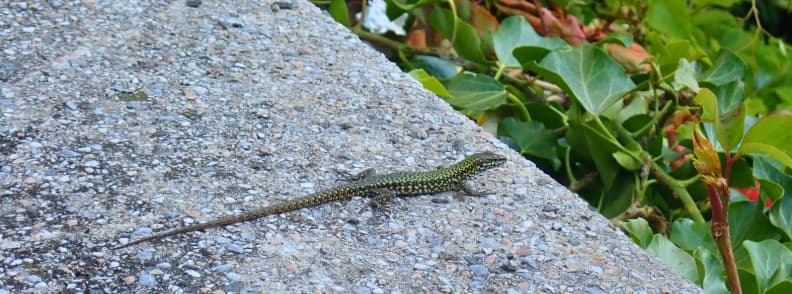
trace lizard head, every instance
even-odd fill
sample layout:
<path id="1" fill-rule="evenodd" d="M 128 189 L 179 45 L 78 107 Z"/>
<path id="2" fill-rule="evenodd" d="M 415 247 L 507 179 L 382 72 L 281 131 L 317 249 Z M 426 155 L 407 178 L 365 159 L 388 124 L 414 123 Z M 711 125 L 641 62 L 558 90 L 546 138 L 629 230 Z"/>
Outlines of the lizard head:
<path id="1" fill-rule="evenodd" d="M 476 171 L 482 171 L 497 167 L 505 163 L 506 159 L 504 156 L 495 153 L 489 152 L 484 152 L 480 153 L 477 153 L 467 157 L 464 161 L 467 161 L 472 169 Z"/>

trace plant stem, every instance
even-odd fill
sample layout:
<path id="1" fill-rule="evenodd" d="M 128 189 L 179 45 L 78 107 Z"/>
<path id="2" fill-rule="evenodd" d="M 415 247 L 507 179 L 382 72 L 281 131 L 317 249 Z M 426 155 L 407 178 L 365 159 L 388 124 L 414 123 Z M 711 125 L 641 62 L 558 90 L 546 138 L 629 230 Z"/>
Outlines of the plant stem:
<path id="1" fill-rule="evenodd" d="M 686 211 L 693 219 L 696 223 L 704 223 L 706 222 L 694 201 L 683 184 L 666 173 L 657 163 L 653 162 L 651 168 L 652 173 L 659 181 L 663 183 L 671 189 L 674 195 L 675 195 L 681 200 Z"/>
<path id="2" fill-rule="evenodd" d="M 519 110 L 520 118 L 524 121 L 530 121 L 531 119 L 530 113 L 528 111 L 524 104 L 515 96 L 511 94 L 507 94 L 507 99 L 517 105 L 517 107 Z"/>
<path id="3" fill-rule="evenodd" d="M 707 188 L 712 208 L 712 222 L 711 233 L 716 243 L 722 258 L 724 267 L 727 273 L 728 283 L 731 293 L 737 294 L 741 294 L 742 292 L 736 265 L 735 259 L 732 248 L 728 222 L 726 211 L 728 202 L 724 203 L 715 186 L 707 184 Z"/>

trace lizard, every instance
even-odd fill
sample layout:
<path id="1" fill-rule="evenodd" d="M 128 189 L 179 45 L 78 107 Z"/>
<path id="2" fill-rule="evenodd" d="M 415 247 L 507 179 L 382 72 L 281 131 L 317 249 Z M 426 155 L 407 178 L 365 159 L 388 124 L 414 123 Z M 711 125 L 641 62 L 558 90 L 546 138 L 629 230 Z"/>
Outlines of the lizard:
<path id="1" fill-rule="evenodd" d="M 425 171 L 404 171 L 378 175 L 372 169 L 368 169 L 348 179 L 349 183 L 269 206 L 262 207 L 245 213 L 223 217 L 207 222 L 176 228 L 151 235 L 123 244 L 113 247 L 112 251 L 144 242 L 158 240 L 166 237 L 258 219 L 266 216 L 275 215 L 332 202 L 350 199 L 357 196 L 373 196 L 372 206 L 381 206 L 395 197 L 433 194 L 450 191 L 463 192 L 468 195 L 475 196 L 485 195 L 490 193 L 476 191 L 466 183 L 472 177 L 484 171 L 500 166 L 506 161 L 506 157 L 490 152 L 483 152 L 471 155 L 451 166 Z"/>

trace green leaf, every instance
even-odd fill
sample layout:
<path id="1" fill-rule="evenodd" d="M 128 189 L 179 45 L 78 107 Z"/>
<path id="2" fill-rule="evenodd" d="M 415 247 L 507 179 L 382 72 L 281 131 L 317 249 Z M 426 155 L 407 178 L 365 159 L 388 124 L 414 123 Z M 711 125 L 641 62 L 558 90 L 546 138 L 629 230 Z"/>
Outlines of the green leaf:
<path id="1" fill-rule="evenodd" d="M 680 60 L 674 76 L 673 86 L 676 91 L 680 90 L 684 88 L 687 88 L 697 93 L 701 90 L 696 79 L 696 71 L 695 64 L 690 62 L 689 63 L 687 59 L 683 58 Z"/>
<path id="2" fill-rule="evenodd" d="M 650 3 L 646 14 L 645 21 L 648 26 L 658 31 L 669 35 L 679 39 L 691 39 L 691 30 L 690 17 L 688 14 L 687 4 L 685 0 L 655 0 Z"/>
<path id="3" fill-rule="evenodd" d="M 691 45 L 689 40 L 675 40 L 670 42 L 664 43 L 660 48 L 656 48 L 658 61 L 663 74 L 677 70 L 681 60 L 682 59 L 688 60 L 689 51 L 691 51 Z"/>
<path id="4" fill-rule="evenodd" d="M 737 3 L 743 2 L 743 0 L 694 0 L 692 1 L 695 5 L 700 6 L 717 6 L 727 8 L 732 6 Z"/>
<path id="5" fill-rule="evenodd" d="M 450 95 L 448 102 L 454 106 L 468 111 L 481 112 L 499 107 L 506 99 L 508 93 L 498 81 L 487 75 L 465 72 L 457 76 L 447 82 L 446 86 Z"/>
<path id="6" fill-rule="evenodd" d="M 606 190 L 610 190 L 614 183 L 620 167 L 611 154 L 619 151 L 618 145 L 601 133 L 596 128 L 592 127 L 588 124 L 579 122 L 576 120 L 570 121 L 570 126 L 567 132 L 567 140 L 573 148 L 573 152 L 579 153 L 588 158 L 592 159 Z"/>
<path id="7" fill-rule="evenodd" d="M 625 169 L 629 171 L 634 171 L 639 169 L 643 166 L 642 163 L 629 154 L 623 151 L 618 151 L 611 154 L 618 164 Z"/>
<path id="8" fill-rule="evenodd" d="M 412 77 L 420 82 L 423 86 L 423 87 L 437 95 L 444 98 L 449 98 L 450 96 L 447 90 L 439 80 L 432 76 L 422 69 L 417 69 L 409 72 Z"/>
<path id="9" fill-rule="evenodd" d="M 429 74 L 440 79 L 448 79 L 453 77 L 459 74 L 461 68 L 458 66 L 443 59 L 434 56 L 424 55 L 416 55 L 412 61 L 413 66 L 419 67 L 425 70 Z"/>
<path id="10" fill-rule="evenodd" d="M 518 47 L 525 46 L 538 47 L 549 51 L 564 47 L 568 47 L 566 43 L 558 38 L 545 38 L 536 33 L 532 26 L 521 16 L 511 16 L 504 20 L 493 35 L 493 43 L 495 52 L 502 67 L 520 67 L 522 63 L 513 54 L 513 50 Z"/>
<path id="11" fill-rule="evenodd" d="M 475 28 L 471 25 L 457 18 L 456 25 L 457 29 L 456 40 L 454 40 L 454 49 L 460 56 L 470 61 L 477 63 L 481 65 L 485 65 L 489 63 L 485 58 L 481 46 L 481 40 Z"/>
<path id="12" fill-rule="evenodd" d="M 785 294 L 792 293 L 792 281 L 788 280 L 784 280 L 776 284 L 767 290 L 766 294 Z"/>
<path id="13" fill-rule="evenodd" d="M 723 84 L 716 89 L 716 95 L 718 99 L 719 113 L 722 114 L 728 114 L 737 110 L 741 107 L 745 99 L 744 84 L 741 79 Z M 739 133 L 743 133 L 741 129 Z"/>
<path id="14" fill-rule="evenodd" d="M 792 239 L 792 178 L 781 170 L 783 166 L 763 156 L 758 156 L 753 159 L 754 166 L 753 170 L 756 177 L 762 180 L 770 181 L 781 187 L 783 195 L 781 199 L 775 202 L 769 213 L 769 218 L 771 223 L 785 234 L 787 239 Z M 763 185 L 760 195 L 765 192 Z"/>
<path id="15" fill-rule="evenodd" d="M 720 86 L 732 82 L 741 80 L 746 69 L 745 65 L 741 59 L 728 50 L 721 50 L 715 60 L 712 66 L 704 73 L 699 77 L 699 81 L 708 83 L 715 86 Z"/>
<path id="16" fill-rule="evenodd" d="M 700 281 L 697 270 L 696 263 L 693 257 L 689 254 L 677 247 L 663 235 L 659 234 L 655 234 L 653 240 L 646 249 L 647 252 L 652 255 L 660 258 L 663 262 L 671 267 L 691 281 Z"/>
<path id="17" fill-rule="evenodd" d="M 443 0 L 389 0 L 397 7 L 404 11 L 411 11 L 414 9 L 431 4 L 438 3 L 443 3 L 447 1 Z"/>
<path id="18" fill-rule="evenodd" d="M 735 246 L 735 252 L 738 248 L 739 244 L 746 240 L 762 240 L 772 238 L 777 238 L 780 234 L 773 228 L 764 212 L 764 204 L 757 202 L 741 201 L 739 202 L 730 202 L 729 207 L 728 218 L 729 226 L 732 242 Z"/>
<path id="19" fill-rule="evenodd" d="M 448 9 L 436 7 L 432 11 L 429 21 L 430 26 L 434 29 L 442 34 L 442 36 L 449 40 L 453 39 L 455 37 L 456 27 L 456 18 L 452 11 Z"/>
<path id="20" fill-rule="evenodd" d="M 700 92 L 694 98 L 694 102 L 702 106 L 703 112 L 701 118 L 705 123 L 704 128 L 709 138 L 712 138 L 714 134 L 717 139 L 717 144 L 714 144 L 719 151 L 732 151 L 739 142 L 742 137 L 744 126 L 745 114 L 742 107 L 737 109 L 738 112 L 724 114 L 720 112 L 721 107 L 718 99 L 712 91 L 706 88 L 702 88 Z"/>
<path id="21" fill-rule="evenodd" d="M 729 187 L 746 188 L 754 187 L 755 184 L 753 171 L 746 158 L 742 157 L 733 162 L 732 166 L 728 184 L 729 184 Z M 721 166 L 726 166 L 726 160 L 725 156 L 720 156 L 721 162 Z"/>
<path id="22" fill-rule="evenodd" d="M 745 126 L 746 116 L 745 106 L 739 104 L 739 107 L 730 113 L 721 114 L 720 119 L 720 126 L 728 140 L 729 151 L 732 152 L 736 151 L 742 138 L 746 130 Z M 718 142 L 722 145 L 724 142 Z"/>
<path id="23" fill-rule="evenodd" d="M 776 240 L 764 240 L 760 242 L 746 241 L 742 244 L 746 249 L 750 257 L 758 288 L 758 293 L 762 293 L 774 286 L 783 282 L 788 282 L 792 281 L 792 252 L 786 247 Z"/>
<path id="24" fill-rule="evenodd" d="M 655 121 L 647 114 L 638 114 L 640 115 L 635 115 L 624 121 L 622 125 L 627 131 L 632 132 L 634 137 L 641 137 L 645 136 L 649 133 L 655 130 L 652 128 Z M 654 154 L 656 153 L 648 150 L 646 150 L 650 153 Z M 656 152 L 659 153 L 659 150 Z M 663 146 L 661 145 L 657 147 Z"/>
<path id="25" fill-rule="evenodd" d="M 648 105 L 646 101 L 642 96 L 636 96 L 627 106 L 622 108 L 616 115 L 616 116 L 611 119 L 620 124 L 624 124 L 627 120 L 635 116 L 641 115 L 644 116 L 648 114 Z M 616 105 L 620 104 L 617 101 Z"/>
<path id="26" fill-rule="evenodd" d="M 605 38 L 597 42 L 600 43 L 612 43 L 621 45 L 626 48 L 630 48 L 633 41 L 633 35 L 628 32 L 615 32 L 610 34 Z"/>
<path id="27" fill-rule="evenodd" d="M 703 248 L 699 248 L 693 252 L 696 259 L 700 263 L 699 266 L 704 270 L 699 269 L 700 274 L 703 271 L 703 281 L 701 281 L 701 285 L 705 293 L 710 294 L 725 294 L 730 293 L 726 285 L 724 277 L 725 277 L 725 270 L 719 257 L 710 250 Z"/>
<path id="28" fill-rule="evenodd" d="M 792 102 L 792 85 L 787 85 L 783 86 L 775 87 L 773 91 L 782 101 L 788 102 Z"/>
<path id="29" fill-rule="evenodd" d="M 527 103 L 523 106 L 525 106 L 529 113 L 532 120 L 541 122 L 548 128 L 552 129 L 564 127 L 566 126 L 566 117 L 561 113 L 555 109 L 553 109 L 553 106 L 549 104 L 539 103 Z"/>
<path id="30" fill-rule="evenodd" d="M 783 198 L 784 189 L 781 186 L 771 181 L 764 179 L 760 179 L 760 199 L 761 203 L 765 203 L 770 200 L 772 203 L 776 203 Z M 771 223 L 773 223 L 772 218 L 771 214 Z"/>
<path id="31" fill-rule="evenodd" d="M 614 218 L 624 213 L 634 201 L 636 192 L 636 178 L 630 173 L 623 172 L 619 173 L 616 169 L 617 175 L 616 179 L 617 185 L 612 185 L 602 196 L 602 200 L 606 205 L 600 207 L 600 212 L 607 218 Z"/>
<path id="32" fill-rule="evenodd" d="M 702 120 L 706 122 L 717 123 L 719 122 L 719 114 L 718 109 L 717 98 L 711 90 L 704 88 L 694 97 L 694 102 L 702 107 L 703 112 L 701 116 Z"/>
<path id="33" fill-rule="evenodd" d="M 542 123 L 537 121 L 522 122 L 518 121 L 511 117 L 507 117 L 500 122 L 498 126 L 498 134 L 502 136 L 507 136 L 512 138 L 519 148 L 521 154 L 528 155 L 540 158 L 544 158 L 553 163 L 554 168 L 558 168 L 561 164 L 556 151 L 556 136 L 552 130 L 546 129 Z"/>
<path id="34" fill-rule="evenodd" d="M 574 98 L 590 113 L 598 115 L 605 111 L 611 105 L 635 88 L 635 84 L 626 74 L 623 67 L 616 62 L 600 49 L 587 43 L 571 49 L 554 51 L 546 55 L 539 64 L 532 62 L 526 64 L 530 69 L 540 74 L 550 81 L 558 85 Z"/>
<path id="35" fill-rule="evenodd" d="M 773 206 L 770 210 L 769 215 L 770 220 L 773 225 L 781 230 L 785 235 L 787 239 L 792 238 L 792 197 L 786 196 L 775 202 Z M 788 192 L 792 187 L 787 187 Z"/>
<path id="36" fill-rule="evenodd" d="M 792 167 L 792 136 L 792 132 L 788 131 L 792 128 L 792 115 L 778 114 L 780 115 L 771 115 L 763 118 L 758 121 L 748 130 L 738 151 L 739 154 L 761 153 L 771 157 L 788 167 Z"/>
<path id="37" fill-rule="evenodd" d="M 545 47 L 527 46 L 520 46 L 513 49 L 513 56 L 519 61 L 523 68 L 529 68 L 529 66 L 545 57 L 549 53 L 553 51 Z"/>
<path id="38" fill-rule="evenodd" d="M 346 27 L 349 27 L 350 25 L 348 8 L 345 0 L 331 0 L 331 1 L 327 9 L 328 13 L 330 14 L 332 18 Z"/>
<path id="39" fill-rule="evenodd" d="M 633 240 L 636 243 L 642 248 L 646 248 L 649 244 L 653 237 L 653 233 L 651 228 L 646 220 L 642 218 L 637 218 L 635 219 L 630 219 L 626 221 L 621 221 L 619 222 L 624 229 L 627 233 Z"/>
<path id="40" fill-rule="evenodd" d="M 710 224 L 706 223 L 699 223 L 687 218 L 678 218 L 672 224 L 670 234 L 670 239 L 679 247 L 687 251 L 695 251 L 696 249 L 703 248 L 715 252 L 718 250 L 710 232 Z"/>

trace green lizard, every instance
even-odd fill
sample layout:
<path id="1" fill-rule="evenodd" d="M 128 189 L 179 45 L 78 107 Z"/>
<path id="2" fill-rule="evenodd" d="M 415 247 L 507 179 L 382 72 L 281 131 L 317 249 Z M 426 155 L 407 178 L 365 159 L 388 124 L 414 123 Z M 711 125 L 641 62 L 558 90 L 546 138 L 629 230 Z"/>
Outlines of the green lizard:
<path id="1" fill-rule="evenodd" d="M 371 169 L 365 171 L 352 178 L 350 183 L 318 192 L 281 203 L 261 208 L 242 214 L 224 217 L 208 222 L 174 229 L 155 234 L 112 248 L 113 250 L 123 248 L 137 244 L 179 234 L 253 220 L 266 216 L 278 214 L 341 200 L 350 199 L 356 196 L 374 196 L 373 203 L 380 206 L 394 197 L 437 193 L 449 191 L 462 191 L 469 195 L 481 195 L 488 194 L 475 191 L 466 183 L 470 178 L 486 170 L 502 165 L 507 160 L 503 156 L 489 152 L 484 152 L 471 155 L 451 166 L 435 170 L 412 172 L 398 172 L 380 175 L 375 175 Z"/>

